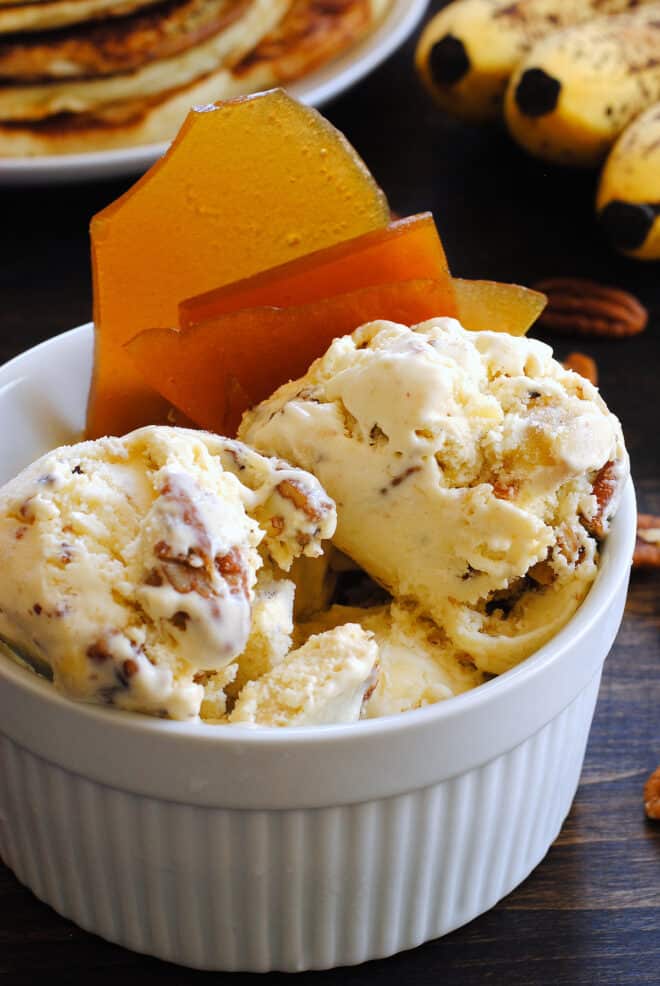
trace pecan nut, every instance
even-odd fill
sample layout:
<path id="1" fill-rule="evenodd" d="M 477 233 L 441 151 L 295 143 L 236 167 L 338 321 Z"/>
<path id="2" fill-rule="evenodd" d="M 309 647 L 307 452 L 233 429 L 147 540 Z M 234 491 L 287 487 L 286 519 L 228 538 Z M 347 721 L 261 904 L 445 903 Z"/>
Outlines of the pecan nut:
<path id="1" fill-rule="evenodd" d="M 215 558 L 215 566 L 218 571 L 226 581 L 232 594 L 242 594 L 247 598 L 249 595 L 249 584 L 248 573 L 244 558 L 240 551 L 237 547 L 233 547 L 228 553 L 222 556 L 218 555 Z"/>
<path id="2" fill-rule="evenodd" d="M 654 820 L 660 820 L 660 765 L 649 777 L 646 782 L 644 788 L 644 799 L 645 811 L 648 818 Z"/>
<path id="3" fill-rule="evenodd" d="M 577 373 L 586 379 L 596 387 L 598 384 L 598 371 L 596 363 L 592 357 L 580 352 L 571 352 L 562 363 L 564 367 Z"/>
<path id="4" fill-rule="evenodd" d="M 545 293 L 548 298 L 548 304 L 536 323 L 541 327 L 563 333 L 617 338 L 635 335 L 643 331 L 648 323 L 648 311 L 630 292 L 583 278 L 562 277 L 543 280 L 534 285 L 534 289 Z"/>
<path id="5" fill-rule="evenodd" d="M 648 514 L 638 514 L 637 535 L 633 558 L 633 564 L 634 568 L 655 569 L 660 568 L 660 517 Z"/>
<path id="6" fill-rule="evenodd" d="M 618 485 L 616 464 L 612 461 L 608 461 L 598 472 L 593 483 L 592 492 L 597 502 L 597 509 L 595 515 L 588 519 L 583 518 L 582 522 L 587 531 L 599 540 L 604 538 L 607 530 L 608 514 L 609 508 L 617 490 Z"/>
<path id="7" fill-rule="evenodd" d="M 319 522 L 331 508 L 331 504 L 327 501 L 322 500 L 315 504 L 315 492 L 312 487 L 306 488 L 299 480 L 285 479 L 280 482 L 276 488 L 281 497 L 292 502 L 295 508 L 302 511 L 312 522 Z"/>
<path id="8" fill-rule="evenodd" d="M 174 590 L 181 594 L 197 593 L 203 598 L 210 598 L 213 594 L 213 587 L 207 565 L 201 566 L 192 565 L 189 561 L 175 557 L 170 557 L 164 553 L 169 547 L 161 541 L 157 547 L 156 553 L 161 562 L 161 569 L 162 573 Z M 147 578 L 147 584 L 156 586 L 158 573 L 150 572 Z"/>

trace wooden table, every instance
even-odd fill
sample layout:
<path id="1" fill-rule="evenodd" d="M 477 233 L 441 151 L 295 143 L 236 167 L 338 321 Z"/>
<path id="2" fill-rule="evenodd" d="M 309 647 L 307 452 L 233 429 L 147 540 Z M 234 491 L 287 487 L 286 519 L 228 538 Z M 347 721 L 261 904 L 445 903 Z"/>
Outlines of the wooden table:
<path id="1" fill-rule="evenodd" d="M 304 976 L 304 982 L 355 984 L 387 983 L 498 984 L 660 984 L 660 826 L 645 822 L 641 791 L 646 774 L 660 762 L 660 576 L 634 573 L 624 626 L 607 663 L 582 781 L 573 810 L 547 858 L 528 879 L 493 910 L 445 938 L 398 957 L 354 969 Z M 449 120 L 431 106 L 413 75 L 411 43 L 359 87 L 325 111 L 361 152 L 400 214 L 433 209 L 455 273 L 528 283 L 552 275 L 579 275 L 622 286 L 636 293 L 653 313 L 648 331 L 637 339 L 621 341 L 554 340 L 560 358 L 573 348 L 587 351 L 599 361 L 602 393 L 624 423 L 641 509 L 660 513 L 660 385 L 660 267 L 619 259 L 603 243 L 593 219 L 594 176 L 552 169 L 526 158 L 501 132 L 476 129 Z M 66 188 L 0 191 L 0 212 L 5 218 L 0 261 L 0 361 L 91 316 L 87 227 L 90 216 L 124 190 L 128 181 Z M 70 983 L 198 983 L 204 976 L 136 955 L 80 931 L 37 900 L 0 864 L 0 984 L 32 984 L 45 975 Z"/>

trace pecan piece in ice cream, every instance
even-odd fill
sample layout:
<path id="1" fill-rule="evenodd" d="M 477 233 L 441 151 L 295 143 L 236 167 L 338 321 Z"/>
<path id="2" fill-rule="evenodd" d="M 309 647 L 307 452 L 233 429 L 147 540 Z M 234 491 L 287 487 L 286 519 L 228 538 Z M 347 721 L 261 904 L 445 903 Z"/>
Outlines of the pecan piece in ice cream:
<path id="1" fill-rule="evenodd" d="M 621 476 L 621 471 L 616 462 L 608 461 L 598 472 L 593 482 L 592 493 L 596 501 L 596 510 L 593 515 L 583 520 L 584 527 L 596 538 L 602 539 L 607 532 L 613 509 L 619 491 Z"/>
<path id="2" fill-rule="evenodd" d="M 336 512 L 334 503 L 314 476 L 278 458 L 267 458 L 240 442 L 216 436 L 206 435 L 206 441 L 225 469 L 235 475 L 243 485 L 253 491 L 249 507 L 265 532 L 262 548 L 279 567 L 287 571 L 298 556 L 317 557 L 322 553 L 321 542 L 333 535 L 336 524 Z"/>

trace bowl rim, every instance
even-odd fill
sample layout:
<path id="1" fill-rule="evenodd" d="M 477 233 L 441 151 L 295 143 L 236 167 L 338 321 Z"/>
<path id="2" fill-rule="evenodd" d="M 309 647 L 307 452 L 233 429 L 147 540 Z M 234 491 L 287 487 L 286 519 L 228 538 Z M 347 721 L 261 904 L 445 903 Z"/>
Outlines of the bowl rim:
<path id="1" fill-rule="evenodd" d="M 0 660 L 0 731 L 49 758 L 48 743 L 35 727 L 19 720 L 21 714 L 35 717 L 47 712 L 53 717 L 51 728 L 68 733 L 70 747 L 78 730 L 103 731 L 127 744 L 142 740 L 151 751 L 166 742 L 167 749 L 185 750 L 185 756 L 192 757 L 202 752 L 253 758 L 271 751 L 305 757 L 332 745 L 338 750 L 374 748 L 386 740 L 407 743 L 438 730 L 462 732 L 462 720 L 482 717 L 486 707 L 518 701 L 535 680 L 551 670 L 584 644 L 590 636 L 603 632 L 600 627 L 628 581 L 636 531 L 636 510 L 633 486 L 629 479 L 602 554 L 597 576 L 582 604 L 560 632 L 529 657 L 516 666 L 473 690 L 424 708 L 347 724 L 277 728 L 233 725 L 231 729 L 206 723 L 164 720 L 133 712 L 76 702 L 54 689 L 51 683 L 7 658 Z M 576 662 L 570 682 L 565 682 L 535 719 L 537 730 L 550 720 L 562 702 L 563 708 L 602 664 L 620 622 L 618 617 L 607 639 L 600 644 L 593 660 Z M 91 335 L 91 323 L 47 340 L 18 356 L 0 368 L 0 391 L 26 356 L 43 355 L 48 348 L 77 333 L 83 346 Z M 72 769 L 80 769 L 81 757 L 72 749 L 63 758 L 61 751 L 52 753 L 53 759 Z"/>

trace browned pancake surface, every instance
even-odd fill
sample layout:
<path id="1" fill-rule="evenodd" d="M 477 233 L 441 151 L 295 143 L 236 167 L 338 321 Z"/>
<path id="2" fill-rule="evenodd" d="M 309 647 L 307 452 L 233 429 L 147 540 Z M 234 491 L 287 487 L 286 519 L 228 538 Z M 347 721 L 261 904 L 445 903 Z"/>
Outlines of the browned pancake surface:
<path id="1" fill-rule="evenodd" d="M 277 81 L 288 82 L 306 74 L 348 47 L 361 37 L 372 24 L 372 6 L 369 0 L 294 0 L 291 8 L 276 30 L 267 36 L 233 71 L 237 79 L 258 72 L 261 67 L 268 67 Z"/>
<path id="2" fill-rule="evenodd" d="M 302 76 L 335 57 L 361 39 L 379 20 L 390 3 L 385 0 L 293 0 L 293 4 L 275 31 L 268 34 L 256 48 L 233 68 L 225 67 L 190 86 L 185 86 L 155 98 L 126 101 L 89 114 L 62 114 L 32 125 L 16 124 L 0 124 L 0 156 L 47 154 L 69 154 L 140 145 L 172 138 L 191 104 L 211 102 L 268 87 Z"/>
<path id="3" fill-rule="evenodd" d="M 32 2 L 17 3 L 0 0 L 0 34 L 11 34 L 44 30 L 52 30 L 59 27 L 105 18 L 125 16 L 164 0 L 32 0 Z"/>
<path id="4" fill-rule="evenodd" d="M 80 25 L 56 31 L 14 36 L 0 40 L 0 79 L 21 83 L 52 79 L 92 78 L 133 71 L 151 62 L 179 54 L 223 30 L 239 18 L 249 6 L 250 0 L 168 0 L 146 10 L 126 17 Z"/>

